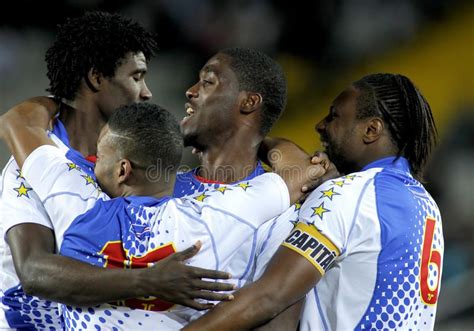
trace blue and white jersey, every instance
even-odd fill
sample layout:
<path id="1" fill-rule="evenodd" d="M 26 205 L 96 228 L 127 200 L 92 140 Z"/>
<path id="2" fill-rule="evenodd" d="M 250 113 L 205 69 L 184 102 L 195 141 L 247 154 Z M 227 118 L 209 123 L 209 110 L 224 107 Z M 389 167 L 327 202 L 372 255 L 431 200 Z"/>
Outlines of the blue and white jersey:
<path id="1" fill-rule="evenodd" d="M 279 217 L 275 218 L 261 225 L 253 238 L 242 245 L 243 256 L 236 255 L 232 262 L 232 270 L 234 270 L 234 275 L 238 280 L 238 286 L 240 287 L 259 278 L 263 273 L 267 265 L 271 258 L 292 229 L 297 220 L 298 215 L 299 203 L 292 206 Z M 190 197 L 198 195 L 210 190 L 216 190 L 225 184 L 214 181 L 209 181 L 197 175 L 199 169 L 197 168 L 187 172 L 178 173 L 174 191 L 174 197 Z M 265 173 L 266 171 L 259 160 L 255 169 L 244 179 L 232 184 L 246 183 L 250 180 Z M 246 253 L 250 248 L 254 253 L 251 259 L 249 260 Z"/>
<path id="2" fill-rule="evenodd" d="M 2 175 L 0 194 L 0 315 L 0 330 L 12 328 L 33 328 L 49 330 L 62 330 L 57 304 L 46 300 L 41 300 L 36 297 L 25 295 L 15 270 L 10 249 L 5 240 L 6 234 L 9 229 L 19 224 L 26 223 L 36 223 L 53 229 L 51 222 L 41 201 L 21 172 L 15 160 L 11 157 L 4 169 Z M 93 177 L 93 164 L 83 158 L 81 154 L 69 147 L 69 140 L 65 129 L 60 121 L 56 120 L 50 137 L 71 161 L 72 160 L 88 174 Z"/>
<path id="3" fill-rule="evenodd" d="M 200 267 L 237 273 L 231 266 L 236 254 L 243 255 L 242 246 L 253 239 L 260 225 L 289 208 L 289 193 L 284 181 L 277 175 L 272 173 L 264 174 L 246 182 L 223 186 L 192 197 L 182 199 L 142 197 L 132 197 L 109 199 L 100 189 L 94 180 L 64 156 L 64 152 L 53 146 L 42 146 L 34 151 L 27 159 L 23 167 L 23 175 L 34 188 L 54 225 L 56 238 L 61 254 L 98 266 L 109 268 L 120 268 L 149 267 L 162 258 L 193 245 L 198 240 L 202 241 L 200 253 L 186 262 Z M 178 329 L 202 313 L 186 307 L 176 306 L 153 297 L 144 297 L 86 308 L 72 307 L 63 307 L 66 330 L 95 329 L 120 330 Z M 245 254 L 248 261 L 252 259 L 254 251 L 250 248 Z M 239 280 L 234 277 L 232 281 L 237 284 Z"/>
<path id="4" fill-rule="evenodd" d="M 422 330 L 433 329 L 441 277 L 444 246 L 440 212 L 435 202 L 422 185 L 411 176 L 408 161 L 403 158 L 388 157 L 374 162 L 366 166 L 362 171 L 328 181 L 313 191 L 300 209 L 300 222 L 285 241 L 284 245 L 308 259 L 323 276 L 315 288 L 308 293 L 301 321 L 301 330 L 316 330 L 413 329 Z"/>

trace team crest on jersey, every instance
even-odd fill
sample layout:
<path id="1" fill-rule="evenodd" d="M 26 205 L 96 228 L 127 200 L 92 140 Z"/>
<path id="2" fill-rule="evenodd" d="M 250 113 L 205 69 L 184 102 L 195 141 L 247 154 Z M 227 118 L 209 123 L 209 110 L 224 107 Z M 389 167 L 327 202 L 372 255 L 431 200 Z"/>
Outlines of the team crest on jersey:
<path id="1" fill-rule="evenodd" d="M 289 248 L 305 257 L 308 261 L 314 265 L 323 276 L 325 273 L 340 253 L 333 243 L 324 236 L 313 226 L 303 223 L 298 223 L 296 226 L 284 242 L 283 246 Z"/>
<path id="2" fill-rule="evenodd" d="M 99 253 L 100 255 L 104 256 L 105 262 L 104 267 L 113 269 L 120 268 L 140 268 L 151 267 L 158 261 L 176 252 L 174 245 L 170 243 L 149 251 L 144 256 L 138 257 L 130 255 L 128 251 L 123 248 L 123 243 L 120 241 L 110 241 L 105 244 L 103 248 Z M 126 306 L 134 309 L 138 309 L 154 311 L 163 311 L 171 308 L 174 304 L 149 296 L 150 297 L 133 298 L 110 303 L 119 306 Z"/>

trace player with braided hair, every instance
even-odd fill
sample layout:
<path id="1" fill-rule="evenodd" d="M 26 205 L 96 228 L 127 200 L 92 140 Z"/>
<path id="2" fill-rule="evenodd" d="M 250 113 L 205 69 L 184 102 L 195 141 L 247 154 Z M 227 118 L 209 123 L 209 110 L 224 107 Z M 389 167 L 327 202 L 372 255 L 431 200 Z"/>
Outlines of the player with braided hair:
<path id="1" fill-rule="evenodd" d="M 398 151 L 398 156 L 403 156 L 409 160 L 413 174 L 418 180 L 422 179 L 422 171 L 433 146 L 436 142 L 436 128 L 429 104 L 418 90 L 408 78 L 402 75 L 380 74 L 368 75 L 353 84 L 370 98 L 359 98 L 358 104 L 359 110 L 357 117 L 361 119 L 373 116 L 381 115 L 387 125 Z"/>
<path id="2" fill-rule="evenodd" d="M 274 256 L 263 276 L 256 282 L 236 292 L 234 301 L 219 304 L 216 308 L 188 326 L 185 330 L 233 330 L 250 329 L 270 320 L 286 308 L 306 296 L 306 301 L 300 324 L 300 330 L 399 329 L 433 329 L 441 276 L 444 245 L 440 212 L 434 200 L 418 180 L 436 140 L 436 129 L 429 105 L 414 84 L 406 76 L 390 74 L 374 74 L 362 78 L 345 89 L 334 101 L 327 116 L 315 126 L 329 157 L 345 175 L 337 179 L 328 181 L 313 191 L 300 209 L 299 222 Z"/>

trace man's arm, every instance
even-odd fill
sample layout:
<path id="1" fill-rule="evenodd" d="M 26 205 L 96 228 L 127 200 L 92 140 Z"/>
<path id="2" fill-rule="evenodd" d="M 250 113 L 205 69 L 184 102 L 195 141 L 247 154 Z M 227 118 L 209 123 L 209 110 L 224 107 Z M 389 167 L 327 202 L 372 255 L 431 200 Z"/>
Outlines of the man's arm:
<path id="1" fill-rule="evenodd" d="M 200 318 L 186 326 L 183 330 L 246 330 L 260 326 L 276 316 L 285 309 L 303 298 L 309 290 L 317 284 L 321 277 L 321 273 L 304 257 L 285 247 L 281 247 L 273 258 L 263 276 L 257 281 L 241 289 L 234 293 L 235 299 L 229 302 L 222 302 Z"/>
<path id="2" fill-rule="evenodd" d="M 230 295 L 206 291 L 228 291 L 232 289 L 232 285 L 222 283 L 201 281 L 201 278 L 220 279 L 230 278 L 227 273 L 186 266 L 183 261 L 195 255 L 199 251 L 200 243 L 186 250 L 172 255 L 156 263 L 154 267 L 141 269 L 106 269 L 97 267 L 69 258 L 54 254 L 54 236 L 52 230 L 42 225 L 29 223 L 16 225 L 7 232 L 7 240 L 11 249 L 16 270 L 22 284 L 25 293 L 72 305 L 84 306 L 136 297 L 152 295 L 164 300 L 198 309 L 209 309 L 212 305 L 199 303 L 193 299 L 200 298 L 211 300 L 225 300 Z"/>
<path id="3" fill-rule="evenodd" d="M 257 331 L 280 331 L 297 330 L 302 308 L 306 299 L 302 299 L 297 302 L 291 306 L 287 308 L 282 312 L 268 322 L 255 329 Z"/>
<path id="4" fill-rule="evenodd" d="M 55 146 L 54 142 L 50 139 L 45 131 L 52 117 L 57 110 L 57 105 L 53 99 L 45 97 L 35 97 L 21 103 L 10 109 L 7 113 L 0 117 L 0 138 L 4 140 L 15 159 L 18 165 L 21 169 L 26 158 L 37 148 L 43 145 L 51 145 Z"/>

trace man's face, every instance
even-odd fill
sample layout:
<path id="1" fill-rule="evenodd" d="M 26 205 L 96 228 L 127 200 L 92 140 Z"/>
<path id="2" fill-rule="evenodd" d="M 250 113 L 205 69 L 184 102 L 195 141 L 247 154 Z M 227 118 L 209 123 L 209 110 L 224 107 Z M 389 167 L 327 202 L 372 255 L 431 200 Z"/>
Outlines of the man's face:
<path id="1" fill-rule="evenodd" d="M 199 81 L 187 90 L 186 95 L 189 101 L 184 107 L 188 115 L 181 121 L 181 129 L 184 135 L 184 142 L 185 146 L 193 146 L 201 149 L 207 147 L 211 139 L 221 138 L 225 137 L 226 133 L 230 133 L 236 121 L 235 120 L 239 112 L 239 84 L 236 76 L 230 66 L 230 58 L 226 55 L 218 53 L 207 62 L 201 70 L 199 74 Z"/>
<path id="2" fill-rule="evenodd" d="M 145 55 L 141 52 L 136 53 L 128 53 L 118 66 L 113 77 L 105 78 L 104 85 L 100 92 L 99 98 L 99 107 L 102 112 L 107 118 L 120 106 L 136 102 L 142 102 L 151 99 L 152 95 L 145 82 L 145 75 L 147 71 L 147 65 Z"/>
<path id="3" fill-rule="evenodd" d="M 363 123 L 356 118 L 357 110 L 357 99 L 360 92 L 351 86 L 340 94 L 333 102 L 326 117 L 316 125 L 315 129 L 320 135 L 321 142 L 329 158 L 336 166 L 340 172 L 345 174 L 356 171 L 363 143 L 362 137 L 363 127 Z"/>
<path id="4" fill-rule="evenodd" d="M 111 133 L 108 125 L 105 125 L 102 129 L 97 142 L 97 159 L 94 171 L 99 185 L 104 192 L 111 197 L 116 197 L 121 195 L 120 193 L 118 184 L 116 180 L 118 162 L 120 159 L 119 151 L 116 147 L 114 148 L 111 137 Z"/>

